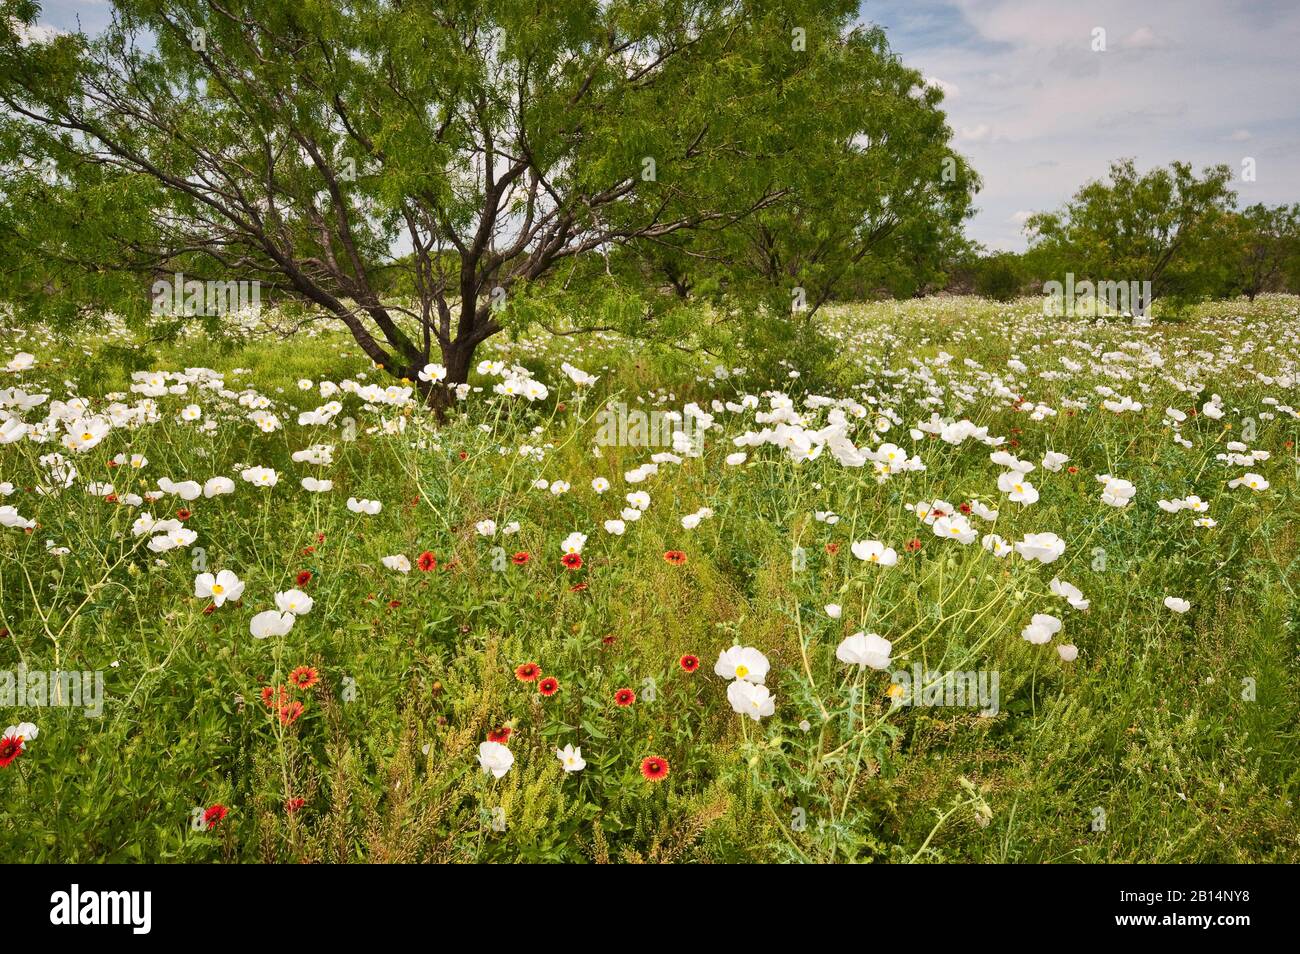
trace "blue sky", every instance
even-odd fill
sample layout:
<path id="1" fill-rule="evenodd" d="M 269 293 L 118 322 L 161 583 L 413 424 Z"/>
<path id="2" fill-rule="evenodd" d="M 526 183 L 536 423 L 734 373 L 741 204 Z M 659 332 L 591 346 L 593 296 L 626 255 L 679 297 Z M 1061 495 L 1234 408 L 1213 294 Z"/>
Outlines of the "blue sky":
<path id="1" fill-rule="evenodd" d="M 1300 202 L 1300 0 L 863 0 L 861 18 L 884 27 L 896 52 L 946 91 L 945 105 L 958 147 L 985 179 L 969 234 L 991 248 L 1019 250 L 1026 244 L 1021 225 L 1028 212 L 1057 207 L 1087 180 L 1104 176 L 1112 158 L 1133 157 L 1143 169 L 1182 158 L 1199 167 L 1225 162 L 1232 167 L 1242 204 Z M 97 31 L 107 20 L 106 0 L 46 0 L 41 22 L 59 29 Z M 1255 162 L 1256 181 L 1241 181 L 1242 161 L 1249 157 Z M 1095 30 L 1105 30 L 1105 51 L 1093 51 Z"/>
<path id="2" fill-rule="evenodd" d="M 970 159 L 985 181 L 969 234 L 992 248 L 1019 250 L 1026 244 L 1020 225 L 1026 213 L 1056 207 L 1086 181 L 1104 176 L 1112 158 L 1133 157 L 1142 169 L 1180 159 L 1202 166 L 1226 162 L 1236 172 L 1235 183 L 1242 204 L 1300 202 L 1300 3 L 1295 0 L 863 0 L 861 19 L 882 25 L 901 58 L 942 86 L 957 148 Z M 1242 161 L 1253 157 L 1257 179 L 1242 182 Z M 1092 51 L 1095 29 L 1105 30 L 1105 52 Z"/>

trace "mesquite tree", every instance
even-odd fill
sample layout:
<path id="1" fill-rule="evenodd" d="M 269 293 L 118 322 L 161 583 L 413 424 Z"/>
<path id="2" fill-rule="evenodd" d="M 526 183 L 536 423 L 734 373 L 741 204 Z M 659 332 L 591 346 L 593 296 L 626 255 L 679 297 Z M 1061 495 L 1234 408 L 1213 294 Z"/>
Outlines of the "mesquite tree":
<path id="1" fill-rule="evenodd" d="M 1112 162 L 1108 179 L 1087 182 L 1060 211 L 1032 215 L 1025 224 L 1031 238 L 1031 251 L 1051 273 L 1063 277 L 1068 272 L 1093 281 L 1150 281 L 1151 299 L 1166 298 L 1177 306 L 1213 293 L 1217 281 L 1214 237 L 1237 200 L 1230 187 L 1231 173 L 1226 165 L 1205 168 L 1199 178 L 1190 163 L 1176 162 L 1141 173 L 1131 158 Z"/>
<path id="2" fill-rule="evenodd" d="M 68 325 L 108 309 L 132 321 L 148 321 L 154 309 L 148 288 L 161 277 L 258 282 L 264 297 L 305 306 L 343 322 L 367 355 L 397 376 L 414 379 L 430 361 L 444 365 L 447 385 L 466 381 L 477 345 L 503 329 L 513 297 L 611 250 L 661 247 L 685 256 L 735 261 L 765 244 L 816 263 L 819 297 L 881 237 L 872 227 L 903 234 L 938 204 L 947 218 L 966 209 L 931 183 L 951 181 L 940 166 L 949 134 L 933 94 L 921 95 L 920 76 L 900 70 L 878 33 L 864 43 L 854 0 L 219 0 L 112 0 L 112 22 L 100 35 L 35 36 L 38 3 L 14 0 L 0 26 L 0 296 L 24 318 Z M 855 124 L 877 141 L 837 163 Z M 898 149 L 885 148 L 892 117 L 898 118 Z M 732 270 L 730 292 L 742 296 L 749 285 Z M 790 284 L 790 269 L 777 267 L 767 276 Z M 445 399 L 443 389 L 424 385 L 433 401 Z"/>

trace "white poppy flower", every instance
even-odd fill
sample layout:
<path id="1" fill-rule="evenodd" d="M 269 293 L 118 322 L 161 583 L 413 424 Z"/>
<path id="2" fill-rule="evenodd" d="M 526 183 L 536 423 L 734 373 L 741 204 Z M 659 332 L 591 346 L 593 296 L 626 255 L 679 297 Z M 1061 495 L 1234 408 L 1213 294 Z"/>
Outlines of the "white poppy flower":
<path id="1" fill-rule="evenodd" d="M 742 679 L 737 679 L 728 685 L 727 698 L 734 711 L 757 721 L 774 713 L 775 700 L 766 686 L 748 682 Z"/>
<path id="2" fill-rule="evenodd" d="M 586 763 L 581 754 L 581 748 L 568 744 L 565 748 L 556 750 L 556 755 L 566 773 L 580 771 L 586 767 Z"/>
<path id="3" fill-rule="evenodd" d="M 409 560 L 405 555 L 399 554 L 382 557 L 381 561 L 384 566 L 392 570 L 402 573 L 409 573 L 411 569 L 411 564 Z"/>
<path id="4" fill-rule="evenodd" d="M 255 615 L 250 622 L 250 632 L 255 638 L 264 639 L 273 636 L 282 636 L 288 633 L 294 623 L 295 617 L 293 613 L 268 610 Z"/>
<path id="5" fill-rule="evenodd" d="M 312 608 L 315 602 L 309 595 L 298 589 L 294 588 L 286 591 L 277 593 L 275 597 L 276 605 L 281 612 L 290 613 L 296 616 L 306 615 Z"/>
<path id="6" fill-rule="evenodd" d="M 757 684 L 764 683 L 770 666 L 769 661 L 759 650 L 751 647 L 734 646 L 721 652 L 715 666 L 715 674 L 722 678 L 742 680 Z"/>
<path id="7" fill-rule="evenodd" d="M 880 670 L 889 668 L 892 642 L 874 633 L 866 634 L 858 632 L 842 640 L 836 650 L 836 658 L 843 663 Z"/>
<path id="8" fill-rule="evenodd" d="M 892 566 L 896 564 L 898 559 L 897 553 L 893 548 L 887 547 L 879 541 L 871 540 L 855 541 L 851 545 L 851 551 L 855 557 L 862 561 L 885 566 Z"/>
<path id="9" fill-rule="evenodd" d="M 496 778 L 500 778 L 507 774 L 514 762 L 514 756 L 506 746 L 496 742 L 486 741 L 479 744 L 478 760 L 485 773 L 490 773 Z"/>
<path id="10" fill-rule="evenodd" d="M 195 577 L 194 596 L 201 598 L 211 598 L 215 606 L 220 607 L 228 600 L 238 600 L 244 591 L 245 585 L 234 573 L 228 570 L 221 570 L 215 576 L 211 573 L 200 573 Z"/>

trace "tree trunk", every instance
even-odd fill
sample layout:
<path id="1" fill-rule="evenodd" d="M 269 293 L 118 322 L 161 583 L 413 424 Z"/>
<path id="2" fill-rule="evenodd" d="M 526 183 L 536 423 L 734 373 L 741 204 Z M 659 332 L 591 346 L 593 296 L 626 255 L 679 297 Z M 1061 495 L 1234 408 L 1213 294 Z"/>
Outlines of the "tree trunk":
<path id="1" fill-rule="evenodd" d="M 460 336 L 442 348 L 443 363 L 447 370 L 446 384 L 453 387 L 467 382 L 477 344 L 473 339 Z"/>
<path id="2" fill-rule="evenodd" d="M 427 405 L 437 413 L 440 421 L 445 421 L 449 410 L 455 402 L 455 387 L 467 383 L 477 345 L 475 341 L 462 336 L 440 347 L 442 364 L 447 373 L 441 383 L 423 381 L 417 376 L 423 365 L 413 368 L 407 376 L 417 383 L 418 390 Z"/>

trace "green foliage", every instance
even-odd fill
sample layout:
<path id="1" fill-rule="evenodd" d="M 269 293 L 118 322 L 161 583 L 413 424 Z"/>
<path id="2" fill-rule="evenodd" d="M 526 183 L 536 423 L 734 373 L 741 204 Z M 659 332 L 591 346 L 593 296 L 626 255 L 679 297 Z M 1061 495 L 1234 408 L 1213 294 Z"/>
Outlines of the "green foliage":
<path id="1" fill-rule="evenodd" d="M 1227 166 L 1208 167 L 1198 178 L 1189 163 L 1178 162 L 1140 174 L 1131 159 L 1112 162 L 1108 179 L 1085 184 L 1060 211 L 1033 215 L 1026 223 L 1034 245 L 1058 282 L 1070 271 L 1078 281 L 1151 282 L 1152 300 L 1165 299 L 1174 309 L 1210 296 L 1218 289 L 1211 239 L 1236 200 L 1229 184 L 1231 173 Z"/>
<path id="2" fill-rule="evenodd" d="M 1125 366 L 1142 383 L 1146 413 L 1070 412 L 1065 401 L 1114 380 L 1096 363 L 1063 378 L 1061 357 L 1120 352 L 1135 333 L 1122 325 L 1044 320 L 1039 309 L 960 299 L 830 307 L 822 315 L 839 349 L 720 379 L 709 356 L 643 346 L 611 335 L 492 342 L 491 357 L 536 365 L 554 392 L 540 405 L 475 400 L 441 428 L 424 410 L 363 414 L 356 442 L 291 421 L 320 402 L 296 381 L 372 377 L 373 369 L 344 336 L 307 327 L 289 339 L 256 335 L 237 348 L 197 333 L 155 344 L 155 367 L 210 367 L 272 399 L 285 430 L 264 435 L 235 400 L 204 389 L 199 398 L 213 432 L 175 420 L 193 394 L 158 396 L 160 419 L 77 455 L 78 485 L 56 494 L 29 491 L 47 472 L 33 443 L 0 445 L 0 476 L 17 487 L 5 501 L 40 524 L 34 533 L 0 529 L 0 671 L 70 666 L 105 672 L 106 708 L 98 720 L 69 709 L 22 709 L 3 724 L 30 717 L 41 733 L 0 776 L 0 834 L 6 859 L 50 861 L 979 861 L 1297 861 L 1297 614 L 1300 545 L 1293 417 L 1258 418 L 1250 446 L 1270 452 L 1268 491 L 1228 490 L 1219 456 L 1284 373 L 1300 307 L 1294 298 L 1263 296 L 1254 304 L 1201 305 L 1189 322 L 1141 338 L 1170 359 L 1164 367 Z M 879 481 L 869 469 L 842 469 L 826 455 L 797 465 L 771 447 L 736 468 L 722 462 L 736 447 L 724 438 L 646 485 L 654 503 L 623 538 L 599 530 L 626 488 L 597 496 L 590 479 L 617 476 L 646 460 L 641 449 L 592 447 L 594 410 L 606 400 L 732 401 L 773 387 L 801 398 L 818 376 L 875 396 L 904 419 L 880 438 L 907 442 L 905 427 L 930 415 L 930 390 L 878 375 L 943 352 L 956 391 L 1017 357 L 1040 371 L 1032 396 L 1060 412 L 1035 422 L 1026 408 L 972 387 L 959 413 L 1013 440 L 1025 461 L 1063 450 L 1079 473 L 1034 471 L 1042 499 L 1023 510 L 992 492 L 987 449 L 917 441 L 928 470 Z M 136 511 L 88 493 L 84 482 L 110 481 L 121 496 L 173 479 L 235 472 L 241 462 L 276 467 L 280 485 L 185 503 L 211 567 L 236 569 L 247 584 L 242 603 L 208 613 L 193 592 L 193 553 L 148 553 L 130 530 Z M 839 640 L 861 628 L 890 637 L 897 662 L 1002 673 L 1000 713 L 890 705 L 887 673 L 847 668 L 834 657 Z M 1067 554 L 1049 568 L 940 540 L 903 505 L 939 496 L 1001 505 L 996 530 L 1009 539 L 1052 528 L 1068 540 Z M 103 350 L 132 342 L 122 330 L 86 341 L 28 331 L 21 343 L 39 356 L 20 386 L 61 396 L 70 376 L 95 409 L 130 380 L 100 373 Z M 1178 354 L 1239 354 L 1252 347 L 1251 374 L 1215 376 L 1228 416 L 1184 422 L 1193 450 L 1171 443 L 1162 408 L 1189 405 L 1172 373 Z M 736 640 L 768 654 L 777 714 L 756 724 L 733 713 L 711 662 Z M 247 621 L 307 569 L 316 606 L 284 639 L 253 640 Z M 1081 655 L 1072 665 L 1018 635 L 1033 612 L 1058 612 Z M 287 725 L 259 697 L 301 664 L 317 667 L 321 682 L 293 694 L 306 711 Z M 509 725 L 515 764 L 502 780 L 484 775 L 474 756 L 487 731 Z M 1094 473 L 1121 473 L 1140 488 L 1130 507 L 1102 513 Z M 901 549 L 897 567 L 870 567 L 849 554 L 850 540 L 878 537 Z M 1198 527 L 1154 504 L 1192 492 L 1209 502 L 1216 527 Z M 580 572 L 560 567 L 556 540 L 579 527 L 591 532 Z M 561 681 L 558 694 L 544 698 L 512 671 L 530 660 Z M 1047 587 L 1053 575 L 1077 584 L 1093 602 L 1087 612 L 1070 611 Z M 317 440 L 337 443 L 334 465 L 316 469 L 289 456 Z M 382 556 L 436 552 L 437 571 L 392 572 Z M 602 376 L 583 396 L 556 370 L 567 359 Z M 231 813 L 215 830 L 195 830 L 191 812 L 219 802 Z M 566 743 L 581 745 L 588 768 L 565 775 L 554 753 Z M 360 518 L 341 504 L 350 495 L 384 500 L 383 513 Z M 670 761 L 670 776 L 652 784 L 637 769 L 652 753 Z M 479 537 L 476 522 L 519 520 L 518 535 Z M 296 485 L 305 473 L 331 477 L 334 491 L 310 495 Z M 495 566 L 495 547 L 532 554 L 528 564 Z M 716 516 L 685 532 L 679 517 L 707 504 Z M 108 466 L 121 452 L 145 454 L 145 470 Z M 1194 604 L 1180 617 L 1159 605 L 1172 592 Z M 536 478 L 572 482 L 561 496 L 534 488 Z M 639 694 L 629 709 L 611 702 L 621 686 Z M 542 462 L 514 452 L 523 444 L 549 448 Z M 670 547 L 689 553 L 682 567 L 661 559 Z M 180 505 L 170 497 L 150 507 L 161 518 Z M 700 656 L 701 671 L 682 671 L 681 654 Z M 842 515 L 835 526 L 812 519 L 823 508 Z"/>
<path id="3" fill-rule="evenodd" d="M 1018 257 L 1010 253 L 1002 253 L 979 259 L 975 267 L 974 290 L 979 296 L 1005 302 L 1011 300 L 1019 295 L 1023 281 L 1020 273 Z"/>
<path id="4" fill-rule="evenodd" d="M 1217 260 L 1223 273 L 1223 295 L 1245 294 L 1252 302 L 1261 292 L 1287 289 L 1300 291 L 1300 209 L 1300 205 L 1269 207 L 1262 204 L 1256 204 L 1228 217 L 1216 234 Z"/>
<path id="5" fill-rule="evenodd" d="M 708 0 L 684 5 L 670 0 L 554 0 L 531 6 L 512 2 L 304 3 L 299 0 L 113 0 L 112 24 L 99 36 L 61 35 L 48 42 L 23 42 L 17 24 L 35 21 L 37 6 L 24 0 L 0 27 L 0 254 L 6 261 L 0 293 L 22 321 L 81 328 L 107 310 L 140 327 L 160 316 L 149 291 L 155 278 L 257 282 L 266 304 L 301 303 L 344 324 L 371 361 L 412 380 L 429 361 L 444 364 L 447 384 L 464 383 L 480 343 L 529 317 L 567 331 L 606 326 L 672 341 L 694 314 L 677 309 L 688 290 L 698 306 L 751 313 L 758 303 L 789 312 L 792 286 L 803 287 L 811 311 L 844 286 L 921 288 L 937 274 L 938 248 L 957 234 L 977 180 L 951 149 L 938 94 L 892 55 L 881 31 L 858 28 L 852 0 Z M 570 284 L 571 273 L 603 270 L 610 282 Z M 420 383 L 432 399 L 446 403 L 448 392 Z"/>

